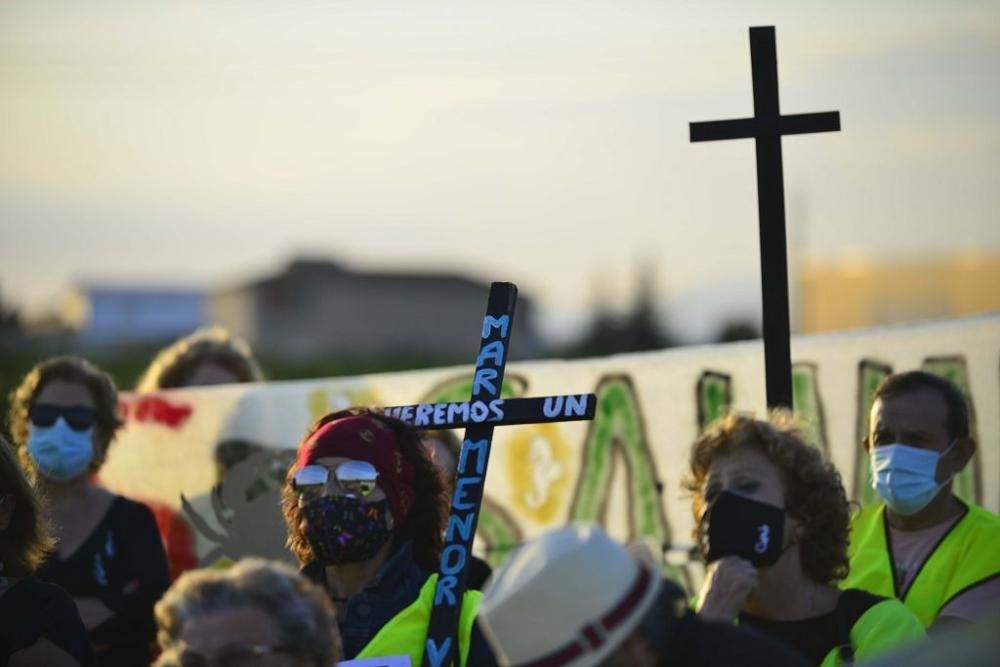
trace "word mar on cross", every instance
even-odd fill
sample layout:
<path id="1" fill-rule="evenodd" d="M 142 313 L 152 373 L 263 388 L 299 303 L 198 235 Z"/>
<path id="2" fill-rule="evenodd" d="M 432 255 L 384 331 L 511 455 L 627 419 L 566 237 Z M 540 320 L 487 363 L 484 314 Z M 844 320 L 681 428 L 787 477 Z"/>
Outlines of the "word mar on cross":
<path id="1" fill-rule="evenodd" d="M 840 131 L 839 111 L 789 115 L 781 115 L 779 108 L 777 65 L 774 26 L 750 28 L 754 113 L 752 118 L 690 123 L 690 138 L 692 142 L 745 138 L 754 138 L 756 143 L 756 164 L 758 191 L 766 387 L 768 407 L 792 407 L 792 387 L 786 237 L 781 137 L 785 135 L 834 131 Z"/>
<path id="2" fill-rule="evenodd" d="M 460 663 L 457 639 L 462 600 L 466 588 L 467 570 L 481 506 L 494 426 L 588 420 L 593 419 L 596 409 L 596 395 L 587 394 L 503 400 L 501 394 L 518 290 L 513 283 L 492 283 L 481 333 L 480 349 L 477 357 L 471 397 L 468 402 L 402 406 L 381 408 L 383 412 L 425 429 L 467 427 L 459 457 L 457 475 L 448 520 L 422 662 L 424 667 L 452 666 Z"/>

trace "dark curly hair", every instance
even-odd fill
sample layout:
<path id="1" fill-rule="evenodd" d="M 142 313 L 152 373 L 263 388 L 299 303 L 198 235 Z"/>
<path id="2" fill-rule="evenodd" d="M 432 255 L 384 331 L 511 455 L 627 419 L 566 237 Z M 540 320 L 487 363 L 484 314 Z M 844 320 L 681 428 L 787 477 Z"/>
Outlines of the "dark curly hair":
<path id="1" fill-rule="evenodd" d="M 8 426 L 14 443 L 17 447 L 20 460 L 25 469 L 34 474 L 36 469 L 33 461 L 26 451 L 29 427 L 29 411 L 48 382 L 56 380 L 82 385 L 89 391 L 95 403 L 96 417 L 96 427 L 94 433 L 94 455 L 88 470 L 93 474 L 97 473 L 105 461 L 108 449 L 118 430 L 123 424 L 117 410 L 117 389 L 111 377 L 88 360 L 80 357 L 65 356 L 45 360 L 31 369 L 16 389 L 11 393 Z"/>
<path id="2" fill-rule="evenodd" d="M 781 470 L 785 483 L 785 508 L 788 515 L 801 524 L 800 554 L 803 572 L 816 583 L 831 584 L 847 576 L 849 562 L 847 552 L 849 542 L 850 506 L 838 471 L 819 449 L 806 443 L 802 436 L 799 421 L 788 410 L 771 411 L 767 421 L 731 412 L 716 421 L 699 436 L 692 446 L 689 471 L 682 481 L 683 490 L 693 498 L 693 510 L 696 526 L 694 533 L 696 543 L 700 544 L 701 519 L 706 509 L 704 489 L 709 470 L 714 460 L 743 447 L 752 447 L 762 453 Z"/>
<path id="3" fill-rule="evenodd" d="M 351 416 L 364 416 L 378 421 L 393 431 L 404 457 L 415 467 L 415 498 L 412 510 L 404 525 L 395 527 L 393 550 L 400 544 L 412 539 L 415 560 L 425 570 L 432 572 L 437 571 L 440 554 L 443 544 L 443 531 L 447 520 L 449 506 L 444 484 L 429 455 L 422 445 L 420 433 L 407 423 L 372 410 L 353 408 L 328 414 L 315 421 L 303 438 L 303 442 L 324 425 L 335 420 Z M 302 520 L 302 513 L 298 503 L 299 498 L 290 483 L 296 469 L 294 463 L 289 469 L 282 491 L 282 508 L 288 532 L 287 546 L 294 552 L 301 564 L 305 564 L 313 560 L 314 554 L 300 527 Z"/>

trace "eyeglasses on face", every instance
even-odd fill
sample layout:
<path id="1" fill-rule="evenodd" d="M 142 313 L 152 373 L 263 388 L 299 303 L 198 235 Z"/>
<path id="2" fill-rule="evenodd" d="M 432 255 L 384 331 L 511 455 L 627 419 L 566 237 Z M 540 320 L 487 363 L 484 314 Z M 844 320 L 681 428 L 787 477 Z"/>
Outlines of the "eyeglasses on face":
<path id="1" fill-rule="evenodd" d="M 96 422 L 97 414 L 95 409 L 83 406 L 60 406 L 49 404 L 35 404 L 29 410 L 29 419 L 34 426 L 40 428 L 52 427 L 61 416 L 73 430 L 84 431 L 92 427 Z"/>
<path id="2" fill-rule="evenodd" d="M 253 644 L 235 643 L 227 645 L 216 651 L 210 656 L 191 650 L 185 643 L 181 642 L 176 646 L 170 649 L 163 654 L 156 664 L 159 667 L 241 667 L 254 664 L 254 658 L 275 653 L 283 653 L 290 654 L 295 652 L 288 646 L 275 646 L 260 644 Z"/>
<path id="3" fill-rule="evenodd" d="M 348 460 L 335 465 L 332 472 L 337 483 L 349 496 L 358 497 L 367 497 L 375 490 L 378 477 L 378 473 L 374 465 L 366 461 Z M 324 465 L 306 465 L 294 473 L 292 480 L 293 488 L 305 497 L 311 498 L 323 495 L 332 471 Z"/>

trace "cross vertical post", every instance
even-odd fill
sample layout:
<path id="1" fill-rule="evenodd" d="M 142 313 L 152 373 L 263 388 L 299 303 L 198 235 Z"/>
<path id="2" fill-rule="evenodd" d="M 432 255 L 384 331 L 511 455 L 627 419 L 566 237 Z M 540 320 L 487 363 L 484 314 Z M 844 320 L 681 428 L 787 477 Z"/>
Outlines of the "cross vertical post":
<path id="1" fill-rule="evenodd" d="M 756 146 L 756 170 L 757 176 L 766 389 L 768 407 L 792 407 L 792 391 L 787 252 L 781 139 L 782 135 L 840 130 L 839 112 L 827 112 L 781 116 L 779 105 L 777 65 L 774 26 L 750 28 L 754 110 L 754 117 L 735 120 L 690 123 L 690 140 L 694 142 L 754 137 Z"/>
<path id="2" fill-rule="evenodd" d="M 470 558 L 481 506 L 494 427 L 509 424 L 541 423 L 593 419 L 596 408 L 596 397 L 592 394 L 573 396 L 555 396 L 505 401 L 501 398 L 505 370 L 517 296 L 517 287 L 511 283 L 492 283 L 486 313 L 482 324 L 480 347 L 473 378 L 471 399 L 466 403 L 433 404 L 384 408 L 386 413 L 411 422 L 419 428 L 437 428 L 461 425 L 467 426 L 457 466 L 457 473 L 434 592 L 434 598 L 422 660 L 423 667 L 445 667 L 459 664 L 458 629 Z"/>

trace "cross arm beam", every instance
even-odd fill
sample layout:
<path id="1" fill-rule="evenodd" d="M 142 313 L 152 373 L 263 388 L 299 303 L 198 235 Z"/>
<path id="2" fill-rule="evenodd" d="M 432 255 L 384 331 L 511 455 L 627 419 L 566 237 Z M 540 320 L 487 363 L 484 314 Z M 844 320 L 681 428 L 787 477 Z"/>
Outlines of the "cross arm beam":
<path id="1" fill-rule="evenodd" d="M 758 133 L 756 119 L 752 118 L 716 121 L 693 122 L 689 123 L 690 131 L 690 142 L 697 142 L 755 137 L 754 136 Z"/>
<path id="2" fill-rule="evenodd" d="M 418 429 L 443 429 L 466 428 L 479 424 L 499 426 L 593 420 L 597 401 L 595 394 L 580 394 L 523 398 L 495 399 L 488 402 L 474 401 L 398 406 L 379 408 L 374 410 L 409 423 Z"/>
<path id="3" fill-rule="evenodd" d="M 822 112 L 781 116 L 779 120 L 779 134 L 785 135 L 837 131 L 841 130 L 839 112 L 833 111 L 831 112 Z"/>
<path id="4" fill-rule="evenodd" d="M 839 112 L 834 111 L 780 116 L 776 127 L 773 120 L 765 123 L 766 119 L 748 118 L 729 120 L 698 122 L 689 123 L 691 142 L 698 142 L 746 138 L 767 137 L 773 136 L 835 131 L 840 131 Z"/>

